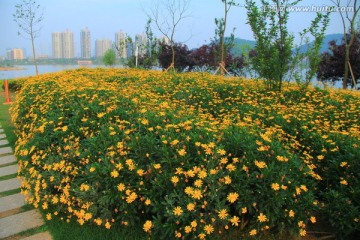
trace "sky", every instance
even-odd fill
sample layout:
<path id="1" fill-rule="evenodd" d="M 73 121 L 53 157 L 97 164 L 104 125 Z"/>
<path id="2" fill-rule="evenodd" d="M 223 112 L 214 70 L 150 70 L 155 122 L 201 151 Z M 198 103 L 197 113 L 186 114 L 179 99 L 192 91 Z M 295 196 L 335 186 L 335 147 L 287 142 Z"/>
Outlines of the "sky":
<path id="1" fill-rule="evenodd" d="M 35 0 L 40 5 L 43 12 L 44 19 L 41 23 L 42 27 L 39 38 L 35 39 L 35 44 L 38 54 L 46 54 L 51 56 L 51 32 L 63 32 L 68 29 L 74 33 L 76 56 L 80 56 L 80 31 L 86 27 L 90 30 L 92 47 L 94 49 L 95 39 L 110 39 L 114 42 L 115 32 L 122 31 L 126 32 L 129 36 L 133 37 L 137 34 L 145 33 L 145 26 L 148 19 L 146 13 L 155 0 Z M 216 25 L 213 19 L 223 17 L 224 13 L 223 4 L 221 0 L 191 0 L 190 6 L 187 12 L 189 17 L 181 21 L 175 36 L 175 42 L 184 42 L 190 49 L 199 47 L 210 42 L 214 37 Z M 13 18 L 16 9 L 15 4 L 23 2 L 21 0 L 0 0 L 0 56 L 6 56 L 6 50 L 12 48 L 24 48 L 27 56 L 31 55 L 31 42 L 30 40 L 18 35 L 19 29 Z M 232 7 L 228 16 L 227 34 L 230 34 L 235 27 L 235 37 L 251 40 L 254 39 L 251 29 L 247 23 L 246 11 L 244 7 Z M 288 29 L 297 36 L 300 31 L 309 26 L 311 21 L 315 16 L 316 12 L 291 12 Z M 333 12 L 330 18 L 330 24 L 325 34 L 342 33 L 343 31 L 339 12 Z M 320 7 L 332 5 L 331 0 L 303 0 L 298 6 Z M 156 26 L 152 26 L 153 31 L 157 37 L 163 36 L 157 31 Z M 237 0 L 238 3 L 243 3 L 245 0 Z"/>

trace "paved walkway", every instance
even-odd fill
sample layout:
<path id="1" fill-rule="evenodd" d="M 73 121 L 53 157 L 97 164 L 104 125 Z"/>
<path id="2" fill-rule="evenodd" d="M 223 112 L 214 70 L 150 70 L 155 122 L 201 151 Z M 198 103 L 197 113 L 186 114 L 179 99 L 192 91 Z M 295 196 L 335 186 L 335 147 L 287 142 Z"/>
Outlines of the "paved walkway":
<path id="1" fill-rule="evenodd" d="M 20 239 L 25 240 L 51 240 L 52 238 L 48 232 L 44 232 L 33 234 L 29 234 L 24 231 L 26 231 L 42 226 L 44 223 L 42 216 L 37 209 L 28 210 L 24 210 L 25 202 L 25 197 L 18 192 L 22 181 L 16 177 L 18 168 L 14 155 L 4 132 L 0 124 L 0 239 L 9 240 L 16 240 Z"/>

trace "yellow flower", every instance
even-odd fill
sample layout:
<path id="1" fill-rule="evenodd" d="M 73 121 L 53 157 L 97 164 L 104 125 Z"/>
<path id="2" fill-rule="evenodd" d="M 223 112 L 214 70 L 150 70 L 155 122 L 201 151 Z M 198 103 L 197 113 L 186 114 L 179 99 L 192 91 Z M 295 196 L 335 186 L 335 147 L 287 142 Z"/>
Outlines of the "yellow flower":
<path id="1" fill-rule="evenodd" d="M 179 206 L 175 207 L 173 210 L 173 214 L 176 216 L 180 216 L 183 212 L 182 208 Z"/>
<path id="2" fill-rule="evenodd" d="M 198 235 L 199 239 L 205 239 L 206 238 L 206 234 L 202 233 L 201 233 Z"/>
<path id="3" fill-rule="evenodd" d="M 95 167 L 91 167 L 89 170 L 90 172 L 94 172 L 96 170 Z"/>
<path id="4" fill-rule="evenodd" d="M 240 224 L 238 224 L 240 221 L 239 217 L 235 216 L 234 216 L 230 219 L 230 223 L 231 222 L 233 226 L 237 226 Z"/>
<path id="5" fill-rule="evenodd" d="M 221 149 L 217 150 L 217 153 L 222 156 L 223 156 L 227 153 L 226 152 L 224 149 Z"/>
<path id="6" fill-rule="evenodd" d="M 276 191 L 280 190 L 280 185 L 277 183 L 273 183 L 272 182 L 271 187 L 274 191 Z"/>
<path id="7" fill-rule="evenodd" d="M 202 198 L 203 196 L 201 190 L 197 189 L 196 189 L 192 192 L 192 196 L 194 199 L 198 199 L 198 200 Z"/>
<path id="8" fill-rule="evenodd" d="M 204 170 L 202 170 L 198 173 L 198 177 L 201 179 L 203 179 L 207 177 L 207 172 Z"/>
<path id="9" fill-rule="evenodd" d="M 120 192 L 124 191 L 126 187 L 125 186 L 123 183 L 119 183 L 121 184 L 118 184 L 117 188 Z"/>
<path id="10" fill-rule="evenodd" d="M 64 126 L 63 128 L 62 126 L 62 131 L 64 132 L 68 130 L 68 126 Z"/>
<path id="11" fill-rule="evenodd" d="M 94 222 L 99 226 L 102 224 L 102 220 L 99 218 L 95 219 L 94 218 Z"/>
<path id="12" fill-rule="evenodd" d="M 144 223 L 143 228 L 145 232 L 149 232 L 153 226 L 152 221 L 148 220 Z"/>
<path id="13" fill-rule="evenodd" d="M 179 142 L 179 140 L 172 140 L 174 141 L 170 142 L 170 145 L 173 146 L 177 145 Z"/>
<path id="14" fill-rule="evenodd" d="M 214 227 L 211 225 L 209 224 L 204 226 L 204 231 L 207 232 L 205 233 L 209 235 L 214 231 Z"/>
<path id="15" fill-rule="evenodd" d="M 202 186 L 203 182 L 203 181 L 199 179 L 194 182 L 194 186 L 195 186 L 199 188 Z"/>
<path id="16" fill-rule="evenodd" d="M 256 229 L 252 229 L 249 233 L 250 236 L 253 236 L 257 234 L 257 230 Z"/>
<path id="17" fill-rule="evenodd" d="M 340 167 L 344 167 L 348 165 L 348 163 L 346 162 L 341 162 L 340 165 Z"/>
<path id="18" fill-rule="evenodd" d="M 300 229 L 299 233 L 301 237 L 302 236 L 306 236 L 307 233 L 305 229 Z"/>
<path id="19" fill-rule="evenodd" d="M 150 205 L 151 204 L 151 200 L 150 199 L 146 199 L 145 201 L 145 205 Z"/>
<path id="20" fill-rule="evenodd" d="M 193 211 L 195 208 L 195 204 L 193 203 L 189 203 L 187 206 L 187 210 L 189 211 Z"/>
<path id="21" fill-rule="evenodd" d="M 289 217 L 294 217 L 295 214 L 293 210 L 290 210 L 289 213 Z"/>
<path id="22" fill-rule="evenodd" d="M 80 186 L 80 190 L 83 191 L 88 191 L 90 188 L 90 186 L 86 184 L 81 184 Z"/>
<path id="23" fill-rule="evenodd" d="M 257 167 L 261 169 L 267 167 L 266 163 L 262 161 L 259 161 L 255 160 L 255 164 Z"/>
<path id="24" fill-rule="evenodd" d="M 316 217 L 312 216 L 311 218 L 310 216 L 310 220 L 312 223 L 316 223 Z"/>
<path id="25" fill-rule="evenodd" d="M 257 218 L 259 222 L 264 222 L 268 221 L 267 217 L 265 217 L 267 216 L 262 213 L 260 213 L 260 214 Z"/>
<path id="26" fill-rule="evenodd" d="M 131 203 L 135 201 L 138 196 L 137 195 L 135 192 L 133 192 L 128 196 L 126 197 L 126 201 L 127 203 Z"/>
<path id="27" fill-rule="evenodd" d="M 230 176 L 225 176 L 224 179 L 224 183 L 228 185 L 229 183 L 230 185 L 232 181 Z"/>
<path id="28" fill-rule="evenodd" d="M 111 175 L 110 173 L 111 177 L 116 178 L 119 176 L 119 172 L 118 171 L 114 169 L 111 173 Z"/>
<path id="29" fill-rule="evenodd" d="M 190 226 L 185 226 L 185 230 L 184 228 L 185 233 L 187 233 L 187 234 L 191 232 L 192 231 L 192 227 Z"/>
<path id="30" fill-rule="evenodd" d="M 179 178 L 177 176 L 173 176 L 171 179 L 171 182 L 175 185 L 179 182 Z"/>
<path id="31" fill-rule="evenodd" d="M 111 224 L 108 222 L 105 223 L 105 228 L 108 229 L 112 228 L 111 227 Z"/>
<path id="32" fill-rule="evenodd" d="M 226 209 L 221 209 L 223 210 L 218 211 L 218 217 L 223 220 L 223 219 L 227 218 L 228 214 Z"/>
<path id="33" fill-rule="evenodd" d="M 247 212 L 247 207 L 243 207 L 245 208 L 242 208 L 242 214 L 246 214 Z"/>
<path id="34" fill-rule="evenodd" d="M 226 169 L 230 171 L 231 172 L 236 170 L 236 169 L 235 165 L 231 164 L 228 164 L 226 167 Z"/>
<path id="35" fill-rule="evenodd" d="M 152 166 L 156 169 L 160 169 L 161 168 L 161 164 L 155 164 Z"/>
<path id="36" fill-rule="evenodd" d="M 178 154 L 181 156 L 185 156 L 187 152 L 186 151 L 185 149 L 180 149 L 182 150 L 178 150 Z"/>
<path id="37" fill-rule="evenodd" d="M 348 182 L 344 179 L 343 178 L 340 182 L 340 184 L 344 185 L 348 185 Z"/>
<path id="38" fill-rule="evenodd" d="M 107 113 L 103 112 L 102 113 L 98 113 L 97 116 L 99 118 L 101 118 Z"/>
<path id="39" fill-rule="evenodd" d="M 195 220 L 190 223 L 191 227 L 196 228 L 197 226 L 197 221 Z"/>
<path id="40" fill-rule="evenodd" d="M 288 158 L 287 158 L 283 156 L 277 156 L 276 159 L 281 162 L 288 162 Z"/>
<path id="41" fill-rule="evenodd" d="M 46 214 L 46 218 L 47 220 L 51 220 L 52 218 L 52 217 L 51 213 L 47 213 L 49 214 Z"/>
<path id="42" fill-rule="evenodd" d="M 238 198 L 239 197 L 238 193 L 234 192 L 235 193 L 229 193 L 227 197 L 227 199 L 230 203 L 234 203 Z"/>

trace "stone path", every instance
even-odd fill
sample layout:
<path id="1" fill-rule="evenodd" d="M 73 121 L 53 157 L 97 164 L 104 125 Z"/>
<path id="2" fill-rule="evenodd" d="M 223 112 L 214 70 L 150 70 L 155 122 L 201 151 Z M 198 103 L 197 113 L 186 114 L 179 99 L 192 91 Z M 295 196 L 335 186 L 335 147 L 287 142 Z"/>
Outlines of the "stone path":
<path id="1" fill-rule="evenodd" d="M 21 187 L 21 180 L 16 177 L 18 166 L 17 164 L 11 148 L 4 132 L 0 124 L 0 199 L 0 239 L 9 240 L 15 239 L 30 240 L 51 240 L 52 238 L 49 232 L 36 233 L 31 235 L 29 234 L 21 235 L 22 232 L 42 226 L 44 223 L 43 219 L 40 213 L 37 209 L 27 210 L 23 211 L 23 207 L 26 205 L 24 196 L 15 191 Z"/>

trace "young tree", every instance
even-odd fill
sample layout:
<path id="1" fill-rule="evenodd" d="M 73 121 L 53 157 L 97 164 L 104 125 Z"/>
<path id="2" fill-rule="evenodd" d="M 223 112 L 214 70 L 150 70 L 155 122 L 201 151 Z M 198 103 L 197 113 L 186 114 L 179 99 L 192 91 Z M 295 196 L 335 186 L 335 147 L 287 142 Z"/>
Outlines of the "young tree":
<path id="1" fill-rule="evenodd" d="M 107 66 L 113 66 L 115 64 L 116 58 L 116 54 L 114 50 L 110 49 L 106 51 L 104 55 L 102 60 L 106 67 Z"/>
<path id="2" fill-rule="evenodd" d="M 152 7 L 150 7 L 150 13 L 147 14 L 149 18 L 153 22 L 154 22 L 157 28 L 169 41 L 172 53 L 172 59 L 171 63 L 169 67 L 173 69 L 175 66 L 175 44 L 174 40 L 176 32 L 178 29 L 180 22 L 189 16 L 187 12 L 189 8 L 190 0 L 157 0 L 152 3 Z"/>
<path id="3" fill-rule="evenodd" d="M 248 20 L 257 42 L 254 49 L 255 53 L 252 58 L 252 65 L 260 77 L 264 79 L 266 85 L 269 89 L 281 91 L 283 81 L 288 74 L 292 67 L 296 66 L 297 62 L 294 63 L 294 56 L 292 52 L 294 37 L 288 30 L 287 25 L 289 18 L 289 13 L 288 8 L 296 5 L 302 0 L 260 0 L 262 7 L 257 6 L 255 0 L 246 0 L 246 7 L 248 16 Z M 328 15 L 323 15 L 319 14 L 312 23 L 313 29 L 315 32 L 320 30 L 322 33 L 313 35 L 322 41 L 324 35 L 322 34 L 326 29 L 327 23 L 324 19 L 328 18 Z M 315 54 L 318 48 L 316 44 L 316 48 L 309 50 L 314 52 Z M 311 60 L 311 64 L 314 65 L 315 61 Z M 320 25 L 325 25 L 321 29 Z"/>
<path id="4" fill-rule="evenodd" d="M 32 48 L 33 56 L 34 61 L 36 70 L 36 75 L 38 75 L 38 68 L 36 60 L 35 42 L 35 38 L 39 36 L 40 31 L 42 27 L 40 24 L 43 20 L 43 13 L 40 9 L 40 5 L 34 0 L 22 0 L 22 3 L 15 5 L 17 11 L 13 14 L 14 20 L 18 25 L 18 26 L 22 31 L 21 33 L 19 30 L 18 34 L 30 39 L 32 44 Z"/>
<path id="5" fill-rule="evenodd" d="M 219 19 L 215 17 L 215 23 L 217 27 L 215 31 L 215 39 L 219 41 L 220 53 L 220 58 L 219 65 L 221 74 L 224 75 L 226 62 L 226 52 L 229 50 L 226 48 L 231 48 L 232 43 L 231 40 L 232 38 L 233 40 L 233 34 L 231 39 L 230 40 L 230 42 L 225 43 L 225 35 L 227 24 L 227 20 L 228 14 L 232 6 L 235 6 L 236 4 L 234 0 L 221 0 L 224 5 L 224 17 Z"/>
<path id="6" fill-rule="evenodd" d="M 344 5 L 344 0 L 331 0 L 340 11 L 339 11 L 342 21 L 343 31 L 344 35 L 345 51 L 344 70 L 343 85 L 343 89 L 347 88 L 349 74 L 350 56 L 350 49 L 352 45 L 354 42 L 355 35 L 356 30 L 355 25 L 356 18 L 360 10 L 360 5 L 358 0 L 347 0 L 346 6 L 342 5 L 343 3 Z M 341 11 L 340 7 L 341 8 L 342 8 L 346 7 L 345 11 Z M 352 11 L 350 11 L 350 8 L 352 8 Z M 346 33 L 350 33 L 349 35 Z M 346 25 L 349 24 L 349 26 Z"/>

